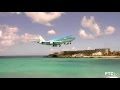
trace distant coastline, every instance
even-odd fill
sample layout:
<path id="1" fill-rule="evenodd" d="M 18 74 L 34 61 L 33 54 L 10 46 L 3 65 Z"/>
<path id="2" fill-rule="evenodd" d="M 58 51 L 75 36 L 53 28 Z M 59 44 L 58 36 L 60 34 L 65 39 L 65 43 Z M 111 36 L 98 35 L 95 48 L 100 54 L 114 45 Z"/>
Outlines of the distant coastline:
<path id="1" fill-rule="evenodd" d="M 20 58 L 18 57 L 23 58 L 27 58 L 32 57 L 30 58 L 35 57 L 47 57 L 47 55 L 18 55 L 14 56 L 0 56 L 0 58 Z"/>
<path id="2" fill-rule="evenodd" d="M 120 58 L 120 56 L 83 56 L 86 58 Z"/>
<path id="3" fill-rule="evenodd" d="M 50 56 L 48 57 L 61 58 L 107 58 L 111 59 L 114 58 L 112 59 L 116 58 L 120 59 L 120 56 L 83 56 L 77 57 L 65 56 Z"/>
<path id="4" fill-rule="evenodd" d="M 53 55 L 33 55 L 29 56 L 31 55 L 23 56 L 0 56 L 0 58 L 32 58 L 36 57 L 41 58 L 105 58 L 108 59 L 106 58 L 111 59 L 120 59 L 120 56 L 82 56 L 76 57 L 68 56 L 60 55 L 62 56 L 58 56 L 51 54 Z"/>
<path id="5" fill-rule="evenodd" d="M 46 58 L 110 58 L 108 59 L 112 58 L 116 58 L 120 59 L 120 51 L 111 51 L 110 48 L 97 48 L 99 49 L 87 50 L 82 50 L 70 51 L 66 51 L 54 52 L 53 54 L 45 55 L 17 55 L 11 56 L 13 55 L 9 56 L 11 55 L 5 56 L 0 56 L 0 58 L 31 58 L 35 57 Z"/>
<path id="6" fill-rule="evenodd" d="M 49 54 L 49 57 L 64 58 L 120 58 L 120 51 L 111 51 L 110 48 L 97 48 L 99 49 L 88 50 L 84 50 L 70 51 L 66 51 L 56 52 L 52 54 Z"/>
<path id="7" fill-rule="evenodd" d="M 83 57 L 65 57 L 63 56 L 63 57 L 60 57 L 60 58 L 109 58 L 109 59 L 116 58 L 120 59 L 120 56 L 83 56 Z M 58 57 L 59 58 L 59 57 Z"/>

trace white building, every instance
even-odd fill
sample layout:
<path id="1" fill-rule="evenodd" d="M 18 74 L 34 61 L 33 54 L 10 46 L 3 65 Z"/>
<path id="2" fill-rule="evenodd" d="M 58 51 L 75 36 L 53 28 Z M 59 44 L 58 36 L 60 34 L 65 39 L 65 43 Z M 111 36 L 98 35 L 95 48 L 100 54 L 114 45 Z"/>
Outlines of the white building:
<path id="1" fill-rule="evenodd" d="M 95 52 L 97 53 L 93 53 L 92 56 L 102 56 L 102 52 Z"/>

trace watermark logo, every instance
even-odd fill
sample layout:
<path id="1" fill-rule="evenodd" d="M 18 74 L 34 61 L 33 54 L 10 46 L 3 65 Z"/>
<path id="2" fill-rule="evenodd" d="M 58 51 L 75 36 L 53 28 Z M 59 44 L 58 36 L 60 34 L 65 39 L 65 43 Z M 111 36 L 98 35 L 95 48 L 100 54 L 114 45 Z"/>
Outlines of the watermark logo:
<path id="1" fill-rule="evenodd" d="M 105 72 L 106 79 L 107 78 L 119 78 L 118 73 L 114 72 Z"/>

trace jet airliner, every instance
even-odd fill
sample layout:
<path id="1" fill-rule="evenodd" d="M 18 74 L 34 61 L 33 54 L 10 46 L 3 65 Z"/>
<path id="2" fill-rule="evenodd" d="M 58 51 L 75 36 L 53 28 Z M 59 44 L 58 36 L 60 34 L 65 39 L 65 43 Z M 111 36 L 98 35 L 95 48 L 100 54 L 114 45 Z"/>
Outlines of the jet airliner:
<path id="1" fill-rule="evenodd" d="M 63 44 L 66 45 L 71 44 L 71 42 L 76 38 L 71 35 L 69 35 L 67 36 L 60 37 L 47 41 L 45 41 L 40 35 L 39 37 L 39 41 L 38 39 L 37 43 L 45 45 L 52 45 L 54 47 L 60 46 L 59 47 Z"/>

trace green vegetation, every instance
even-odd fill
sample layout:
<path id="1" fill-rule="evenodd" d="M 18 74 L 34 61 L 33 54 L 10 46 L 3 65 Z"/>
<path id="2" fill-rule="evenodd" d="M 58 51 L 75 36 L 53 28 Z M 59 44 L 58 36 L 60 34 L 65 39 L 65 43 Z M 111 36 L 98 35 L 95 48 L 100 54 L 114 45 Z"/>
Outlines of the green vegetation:
<path id="1" fill-rule="evenodd" d="M 117 56 L 119 57 L 120 55 L 120 51 L 115 51 L 111 52 L 109 48 L 104 48 L 102 49 L 88 50 L 84 50 L 72 51 L 68 51 L 56 52 L 52 54 L 49 55 L 49 57 L 58 57 L 71 58 L 69 57 L 81 58 L 85 57 L 86 58 L 95 58 L 93 57 L 97 58 L 96 57 L 98 58 L 107 57 L 105 58 L 110 57 L 116 57 L 114 56 L 118 57 Z"/>

